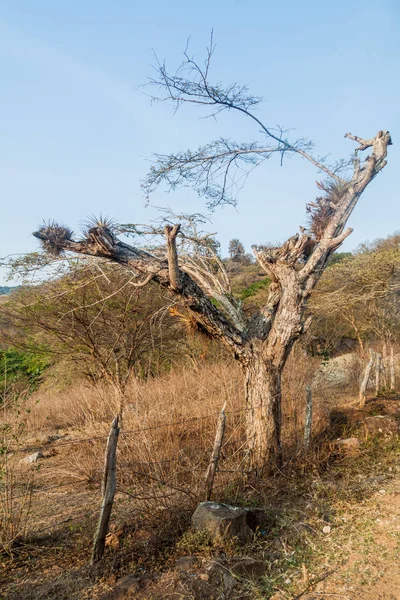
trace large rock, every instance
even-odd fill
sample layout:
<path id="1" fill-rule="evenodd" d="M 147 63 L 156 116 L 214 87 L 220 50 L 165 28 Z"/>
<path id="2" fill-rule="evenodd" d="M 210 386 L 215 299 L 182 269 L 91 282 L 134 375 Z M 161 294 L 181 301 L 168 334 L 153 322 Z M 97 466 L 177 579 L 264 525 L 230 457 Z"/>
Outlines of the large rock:
<path id="1" fill-rule="evenodd" d="M 363 366 L 358 355 L 354 354 L 346 354 L 330 359 L 323 363 L 316 373 L 311 388 L 317 392 L 320 389 L 326 387 L 347 386 L 353 384 L 358 385 Z"/>
<path id="2" fill-rule="evenodd" d="M 230 505 L 213 502 L 201 502 L 192 517 L 192 524 L 195 530 L 209 532 L 214 538 L 223 540 L 235 538 L 242 542 L 250 541 L 253 537 L 253 533 L 247 522 L 248 516 L 248 512 L 245 508 L 230 506 Z"/>

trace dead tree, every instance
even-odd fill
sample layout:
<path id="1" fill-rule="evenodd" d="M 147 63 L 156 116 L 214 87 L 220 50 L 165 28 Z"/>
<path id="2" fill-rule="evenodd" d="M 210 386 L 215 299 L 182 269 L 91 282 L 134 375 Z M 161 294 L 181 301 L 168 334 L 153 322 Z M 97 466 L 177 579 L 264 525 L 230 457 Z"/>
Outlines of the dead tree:
<path id="1" fill-rule="evenodd" d="M 311 154 L 312 145 L 304 140 L 288 143 L 285 132 L 270 130 L 251 110 L 260 100 L 249 95 L 247 89 L 235 84 L 224 89 L 220 85 L 212 86 L 209 82 L 210 61 L 213 51 L 211 45 L 205 67 L 201 67 L 186 54 L 183 69 L 170 75 L 164 64 L 158 64 L 158 77 L 152 83 L 163 90 L 166 100 L 175 101 L 178 106 L 184 102 L 208 106 L 214 115 L 225 110 L 236 111 L 256 125 L 256 132 L 261 131 L 262 141 L 240 144 L 222 138 L 198 150 L 157 157 L 148 178 L 145 190 L 149 193 L 162 182 L 173 188 L 180 184 L 190 184 L 208 198 L 210 207 L 233 200 L 229 194 L 235 174 L 231 169 L 255 166 L 276 153 L 282 159 L 287 155 L 300 155 L 325 174 L 327 180 L 317 184 L 323 194 L 307 206 L 311 226 L 290 237 L 281 247 L 253 248 L 255 257 L 260 267 L 270 279 L 269 297 L 265 305 L 250 318 L 243 316 L 240 305 L 228 291 L 217 296 L 212 293 L 212 280 L 198 262 L 179 256 L 177 242 L 183 234 L 178 225 L 165 227 L 166 257 L 121 242 L 111 228 L 101 223 L 88 229 L 83 239 L 74 240 L 68 229 L 55 224 L 45 225 L 34 234 L 52 253 L 65 251 L 105 258 L 118 263 L 137 274 L 145 283 L 151 280 L 168 289 L 187 307 L 201 327 L 212 337 L 220 339 L 242 365 L 244 373 L 247 422 L 247 445 L 252 467 L 259 472 L 281 458 L 281 379 L 282 371 L 294 342 L 304 333 L 310 322 L 305 316 L 306 304 L 331 255 L 351 233 L 345 226 L 363 191 L 386 165 L 387 149 L 391 139 L 388 131 L 379 131 L 374 138 L 366 139 L 347 133 L 345 137 L 359 144 L 350 161 L 346 163 L 348 170 L 343 176 L 337 167 L 329 167 Z M 370 154 L 362 161 L 358 154 L 371 149 Z"/>

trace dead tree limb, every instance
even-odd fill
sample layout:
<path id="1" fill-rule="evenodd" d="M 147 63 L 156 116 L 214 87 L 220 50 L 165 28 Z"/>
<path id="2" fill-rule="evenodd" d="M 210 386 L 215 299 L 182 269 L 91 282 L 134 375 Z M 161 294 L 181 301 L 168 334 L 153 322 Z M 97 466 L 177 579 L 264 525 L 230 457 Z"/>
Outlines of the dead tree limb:
<path id="1" fill-rule="evenodd" d="M 118 428 L 119 416 L 117 415 L 112 423 L 106 447 L 104 471 L 102 486 L 102 503 L 99 521 L 95 535 L 92 556 L 92 564 L 99 562 L 104 554 L 105 542 L 115 494 L 116 490 L 116 453 L 118 437 L 120 429 Z"/>
<path id="2" fill-rule="evenodd" d="M 180 271 L 178 261 L 178 256 L 176 244 L 176 238 L 181 227 L 179 224 L 174 226 L 167 225 L 164 230 L 167 243 L 167 254 L 169 273 L 170 284 L 172 289 L 178 293 L 181 289 L 181 282 Z"/>

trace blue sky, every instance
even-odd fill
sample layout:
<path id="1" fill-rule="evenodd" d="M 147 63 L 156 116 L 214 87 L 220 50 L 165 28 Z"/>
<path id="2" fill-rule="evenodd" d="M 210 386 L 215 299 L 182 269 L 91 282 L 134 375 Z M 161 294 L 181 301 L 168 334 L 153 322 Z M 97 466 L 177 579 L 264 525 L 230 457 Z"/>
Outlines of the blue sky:
<path id="1" fill-rule="evenodd" d="M 390 129 L 393 141 L 387 166 L 362 197 L 350 223 L 355 232 L 346 242 L 345 250 L 400 229 L 400 207 L 397 181 L 400 153 L 399 111 L 400 101 L 400 4 L 394 0 L 338 0 L 334 3 L 289 0 L 278 2 L 255 0 L 250 3 L 223 0 L 194 3 L 173 0 L 169 2 L 99 1 L 14 0 L 0 4 L 0 75 L 1 79 L 0 164 L 1 207 L 0 234 L 0 256 L 34 250 L 38 247 L 31 235 L 43 219 L 54 218 L 77 229 L 87 215 L 105 213 L 119 222 L 149 222 L 156 214 L 146 206 L 140 187 L 153 152 L 169 152 L 198 146 L 222 135 L 248 141 L 258 136 L 253 124 L 240 115 L 228 115 L 216 122 L 204 119 L 194 107 L 187 107 L 176 114 L 165 104 L 152 105 L 147 97 L 135 89 L 152 74 L 153 49 L 173 66 L 177 65 L 189 34 L 192 52 L 201 58 L 213 27 L 217 48 L 212 71 L 215 81 L 246 83 L 255 95 L 262 95 L 266 101 L 257 108 L 257 115 L 268 124 L 293 128 L 292 136 L 312 138 L 319 154 L 331 153 L 332 158 L 347 157 L 355 145 L 343 137 L 347 131 L 369 138 L 380 129 Z M 228 207 L 214 213 L 211 230 L 216 231 L 226 251 L 229 238 L 239 237 L 250 251 L 250 244 L 282 240 L 296 232 L 305 221 L 305 204 L 316 196 L 315 180 L 322 178 L 306 161 L 293 158 L 280 167 L 278 159 L 268 161 L 251 175 L 241 193 L 237 209 Z M 169 206 L 177 211 L 195 212 L 205 210 L 203 201 L 187 189 L 168 195 L 162 189 L 151 199 L 154 205 Z"/>

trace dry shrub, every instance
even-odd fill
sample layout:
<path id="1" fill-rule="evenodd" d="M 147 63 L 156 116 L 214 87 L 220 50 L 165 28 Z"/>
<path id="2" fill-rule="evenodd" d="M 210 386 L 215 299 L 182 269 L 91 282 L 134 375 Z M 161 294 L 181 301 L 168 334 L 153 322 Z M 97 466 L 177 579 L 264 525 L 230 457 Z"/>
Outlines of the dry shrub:
<path id="1" fill-rule="evenodd" d="M 6 449 L 2 455 L 0 467 L 0 553 L 4 552 L 11 553 L 16 542 L 24 537 L 30 516 L 33 484 L 33 474 L 31 470 L 26 481 L 21 481 L 20 475 L 9 461 L 7 457 Z"/>

